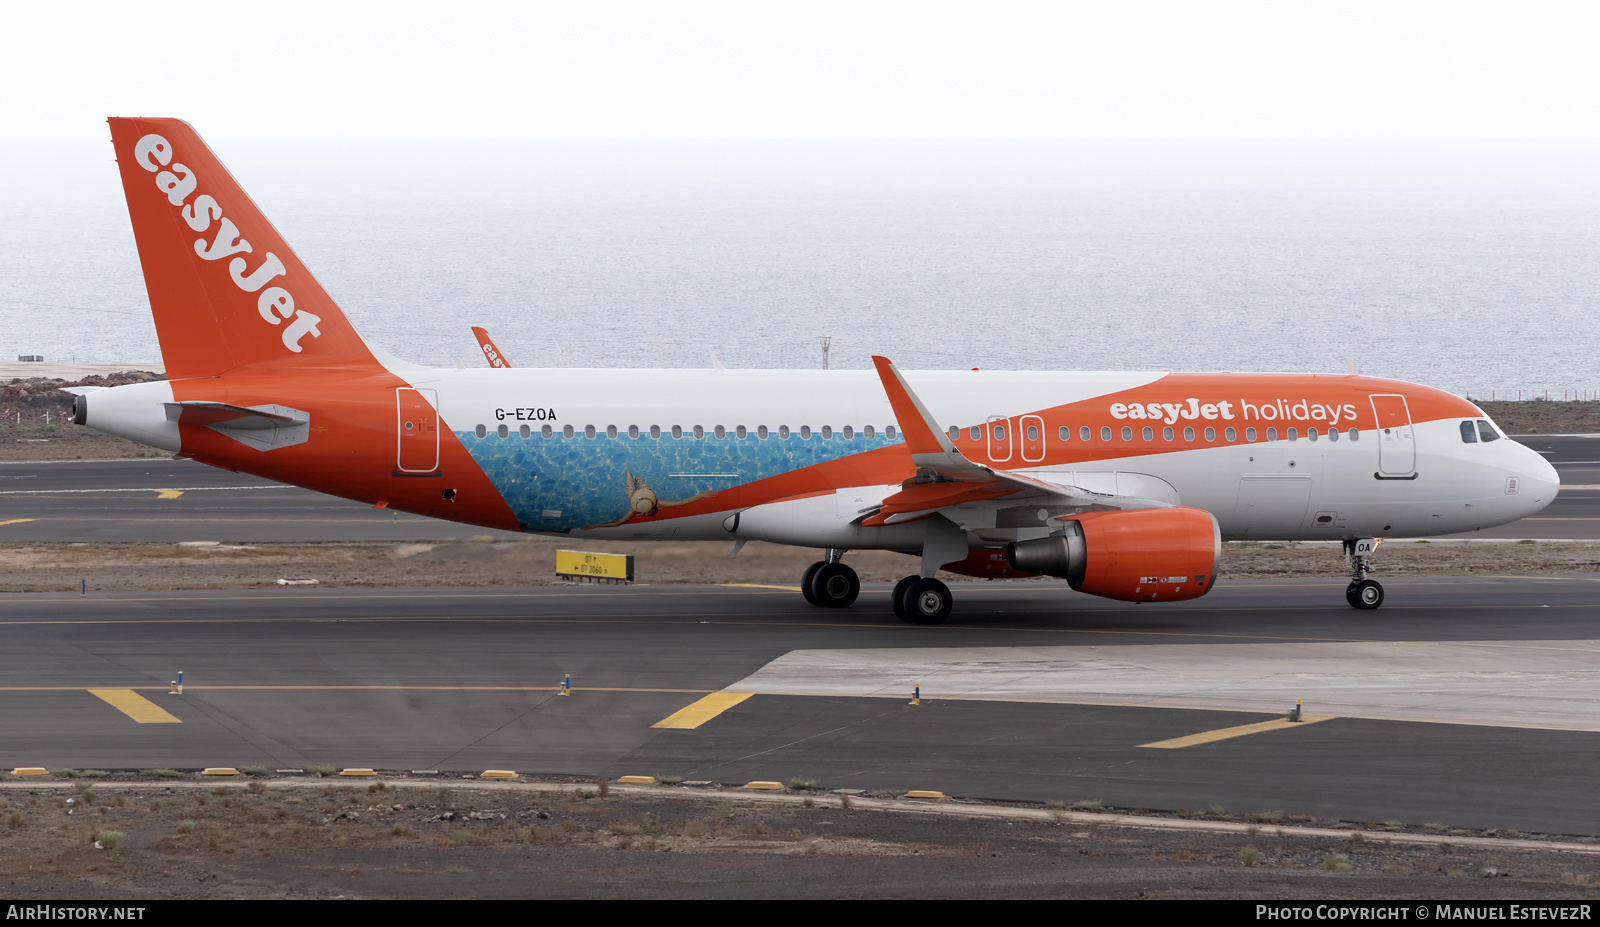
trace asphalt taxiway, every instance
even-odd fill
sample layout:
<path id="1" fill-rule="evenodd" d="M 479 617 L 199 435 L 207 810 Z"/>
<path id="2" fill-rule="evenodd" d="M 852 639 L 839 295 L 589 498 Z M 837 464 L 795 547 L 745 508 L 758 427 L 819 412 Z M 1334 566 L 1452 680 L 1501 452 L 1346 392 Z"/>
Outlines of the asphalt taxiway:
<path id="1" fill-rule="evenodd" d="M 488 535 L 498 538 L 517 538 L 517 533 L 473 527 L 386 510 L 184 460 L 153 459 L 0 463 L 0 542 L 176 542 L 202 540 L 249 542 L 372 541 L 438 541 Z M 1563 488 L 1554 503 L 1534 517 L 1460 537 L 1475 538 L 1600 539 L 1600 436 L 1532 436 L 1519 439 L 1548 458 L 1561 475 Z"/>
<path id="2" fill-rule="evenodd" d="M 938 628 L 903 625 L 888 613 L 886 587 L 869 586 L 851 610 L 816 610 L 787 589 L 736 587 L 548 587 L 483 590 L 268 589 L 221 592 L 6 596 L 0 604 L 0 765 L 94 768 L 347 767 L 473 771 L 492 768 L 577 776 L 662 775 L 727 783 L 809 777 L 827 788 L 916 789 L 999 800 L 1098 801 L 1124 808 L 1267 810 L 1318 817 L 1593 835 L 1600 832 L 1600 633 L 1600 577 L 1451 577 L 1390 580 L 1387 605 L 1369 613 L 1345 605 L 1341 580 L 1230 581 L 1197 602 L 1138 606 L 1083 597 L 1054 582 L 962 587 L 951 622 Z M 1297 697 L 1305 700 L 1301 723 L 1280 720 Z M 166 694 L 181 669 L 185 694 Z M 568 673 L 574 694 L 556 693 Z"/>

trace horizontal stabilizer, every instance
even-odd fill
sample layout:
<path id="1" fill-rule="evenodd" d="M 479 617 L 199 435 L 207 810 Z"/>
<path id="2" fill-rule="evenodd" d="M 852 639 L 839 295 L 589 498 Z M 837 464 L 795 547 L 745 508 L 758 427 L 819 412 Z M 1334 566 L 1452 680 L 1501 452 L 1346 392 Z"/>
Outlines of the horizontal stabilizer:
<path id="1" fill-rule="evenodd" d="M 206 427 L 258 450 L 270 450 L 305 442 L 309 435 L 309 416 L 306 412 L 274 404 L 246 407 L 215 401 L 184 401 L 164 403 L 167 421 Z"/>

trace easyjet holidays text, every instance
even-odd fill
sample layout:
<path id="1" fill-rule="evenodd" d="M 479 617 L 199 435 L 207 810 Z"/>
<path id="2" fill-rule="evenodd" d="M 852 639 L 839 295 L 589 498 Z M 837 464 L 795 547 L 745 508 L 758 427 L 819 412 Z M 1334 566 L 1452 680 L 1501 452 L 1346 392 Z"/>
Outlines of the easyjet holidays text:
<path id="1" fill-rule="evenodd" d="M 1333 426 L 1343 423 L 1352 424 L 1358 413 L 1354 404 L 1332 404 L 1314 403 L 1304 399 L 1297 401 L 1286 399 L 1267 400 L 1259 403 L 1222 401 L 1214 403 L 1203 403 L 1194 397 L 1180 402 L 1114 403 L 1109 406 L 1109 414 L 1116 419 L 1137 419 L 1158 420 L 1170 425 L 1180 420 L 1218 420 L 1318 422 Z"/>
<path id="2" fill-rule="evenodd" d="M 245 293 L 257 294 L 257 309 L 262 319 L 270 325 L 281 326 L 281 341 L 290 352 L 300 353 L 304 337 L 320 338 L 320 317 L 303 310 L 296 310 L 293 294 L 282 285 L 270 284 L 287 282 L 285 265 L 274 253 L 266 252 L 253 270 L 243 255 L 252 253 L 252 245 L 241 236 L 233 221 L 224 216 L 221 206 L 212 196 L 202 193 L 189 200 L 198 190 L 199 182 L 193 171 L 181 163 L 175 163 L 172 145 L 162 135 L 148 134 L 139 139 L 134 148 L 135 159 L 142 168 L 155 174 L 155 184 L 174 207 L 180 207 L 182 217 L 192 231 L 211 234 L 211 239 L 197 238 L 193 244 L 196 254 L 204 260 L 214 262 L 228 258 L 227 271 L 233 283 Z"/>

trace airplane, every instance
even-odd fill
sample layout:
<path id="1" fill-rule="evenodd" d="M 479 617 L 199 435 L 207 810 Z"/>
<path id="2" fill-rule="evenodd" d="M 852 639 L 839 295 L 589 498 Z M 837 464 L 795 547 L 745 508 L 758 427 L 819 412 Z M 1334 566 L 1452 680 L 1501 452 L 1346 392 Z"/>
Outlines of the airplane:
<path id="1" fill-rule="evenodd" d="M 1368 575 L 1379 538 L 1454 534 L 1508 523 L 1543 509 L 1558 492 L 1558 475 L 1543 457 L 1509 439 L 1476 404 L 1438 389 L 1355 374 L 1217 374 L 1126 371 L 1078 372 L 905 371 L 878 355 L 871 370 L 735 370 L 672 370 L 422 367 L 393 357 L 363 338 L 191 126 L 174 118 L 111 118 L 110 129 L 168 380 L 78 392 L 74 422 L 216 466 L 379 506 L 465 523 L 549 536 L 630 540 L 758 540 L 827 550 L 802 576 L 801 592 L 814 606 L 849 607 L 860 593 L 859 577 L 841 558 L 850 550 L 886 548 L 919 559 L 890 595 L 893 612 L 912 624 L 937 624 L 951 614 L 952 595 L 939 570 L 992 579 L 1057 576 L 1082 593 L 1133 602 L 1181 601 L 1205 595 L 1215 585 L 1223 540 L 1342 541 L 1350 577 L 1345 599 L 1358 610 L 1380 607 L 1385 590 Z"/>

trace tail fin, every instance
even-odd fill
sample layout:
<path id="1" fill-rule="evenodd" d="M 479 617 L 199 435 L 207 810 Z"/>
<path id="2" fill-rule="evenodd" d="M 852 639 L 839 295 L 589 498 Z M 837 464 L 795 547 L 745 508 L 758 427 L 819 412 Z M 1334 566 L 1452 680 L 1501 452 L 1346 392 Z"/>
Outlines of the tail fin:
<path id="1" fill-rule="evenodd" d="M 516 366 L 493 341 L 485 328 L 478 326 L 472 326 L 471 329 L 477 339 L 481 349 L 491 368 L 512 368 Z"/>
<path id="2" fill-rule="evenodd" d="M 383 369 L 349 321 L 191 126 L 177 119 L 111 118 L 109 122 L 166 371 L 171 379 L 216 376 L 242 367 Z"/>

